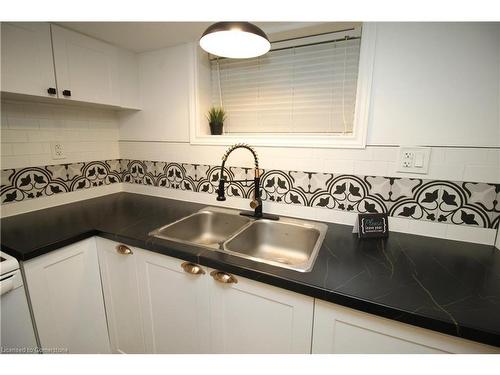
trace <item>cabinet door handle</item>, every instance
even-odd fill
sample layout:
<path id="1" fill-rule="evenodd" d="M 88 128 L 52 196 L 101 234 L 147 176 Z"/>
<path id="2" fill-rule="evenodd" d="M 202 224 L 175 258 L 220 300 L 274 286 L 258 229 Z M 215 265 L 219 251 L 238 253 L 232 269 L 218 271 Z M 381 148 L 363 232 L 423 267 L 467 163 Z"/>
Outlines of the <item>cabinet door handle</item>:
<path id="1" fill-rule="evenodd" d="M 232 275 L 221 271 L 214 270 L 209 274 L 218 282 L 228 284 L 233 283 L 235 284 L 239 282 L 238 281 L 235 276 Z"/>
<path id="2" fill-rule="evenodd" d="M 71 90 L 63 90 L 62 92 L 63 96 L 67 96 L 70 97 L 71 95 Z"/>
<path id="3" fill-rule="evenodd" d="M 119 254 L 126 255 L 131 255 L 133 254 L 132 250 L 128 247 L 124 245 L 121 244 L 116 246 L 116 250 Z"/>
<path id="4" fill-rule="evenodd" d="M 205 271 L 198 265 L 193 263 L 187 262 L 185 262 L 181 264 L 181 266 L 185 272 L 195 275 L 201 275 L 205 274 Z"/>
<path id="5" fill-rule="evenodd" d="M 47 93 L 51 95 L 56 95 L 57 93 L 57 92 L 56 88 L 51 87 L 47 89 Z"/>

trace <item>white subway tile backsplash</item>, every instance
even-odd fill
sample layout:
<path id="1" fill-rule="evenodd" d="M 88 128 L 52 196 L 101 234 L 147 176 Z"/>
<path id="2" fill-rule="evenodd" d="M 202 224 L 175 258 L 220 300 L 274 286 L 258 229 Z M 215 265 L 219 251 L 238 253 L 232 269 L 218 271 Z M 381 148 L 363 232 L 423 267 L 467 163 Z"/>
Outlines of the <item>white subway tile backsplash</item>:
<path id="1" fill-rule="evenodd" d="M 491 182 L 500 183 L 500 167 L 497 165 L 489 165 L 473 164 L 471 165 L 466 165 L 465 168 L 463 180 L 465 181 L 482 182 Z"/>
<path id="2" fill-rule="evenodd" d="M 24 117 L 25 115 L 25 107 L 24 109 L 25 104 L 20 102 L 9 102 L 5 101 L 7 102 L 2 102 L 2 111 L 4 111 L 8 117 L 12 116 L 13 117 Z"/>
<path id="3" fill-rule="evenodd" d="M 496 162 L 496 150 L 493 150 L 481 148 L 472 148 L 468 149 L 458 148 L 451 148 L 446 150 L 445 161 L 449 163 L 486 163 L 491 164 Z"/>
<path id="4" fill-rule="evenodd" d="M 329 171 L 335 174 L 354 174 L 354 160 L 346 160 L 328 159 L 324 159 L 323 162 L 323 166 L 322 171 L 325 172 Z"/>
<path id="5" fill-rule="evenodd" d="M 90 189 L 84 189 L 63 194 L 57 194 L 37 199 L 28 200 L 8 205 L 3 205 L 1 209 L 1 216 L 4 217 L 15 215 L 65 204 L 119 192 L 123 190 L 123 184 L 119 183 L 115 184 L 101 186 Z"/>
<path id="6" fill-rule="evenodd" d="M 28 140 L 28 141 L 33 143 L 40 142 L 49 142 L 53 140 L 54 140 L 54 135 L 55 137 L 54 131 L 40 130 L 32 130 L 27 132 Z"/>
<path id="7" fill-rule="evenodd" d="M 26 155 L 41 154 L 43 153 L 43 149 L 41 143 L 17 143 L 12 149 L 12 154 L 15 155 Z"/>
<path id="8" fill-rule="evenodd" d="M 18 117 L 8 117 L 8 125 L 10 129 L 39 129 L 39 126 L 38 119 L 34 118 Z"/>
<path id="9" fill-rule="evenodd" d="M 446 238 L 453 240 L 471 242 L 484 244 L 491 245 L 495 243 L 496 230 L 488 228 L 480 228 L 463 226 L 455 225 L 447 225 Z"/>
<path id="10" fill-rule="evenodd" d="M 28 134 L 26 131 L 22 130 L 18 130 L 6 129 L 2 128 L 1 131 L 1 142 L 4 143 L 28 142 Z"/>
<path id="11" fill-rule="evenodd" d="M 39 103 L 26 103 L 22 106 L 23 110 L 23 113 L 26 117 L 38 119 L 54 119 L 54 110 L 55 106 Z"/>
<path id="12" fill-rule="evenodd" d="M 5 149 L 2 154 L 2 168 L 14 168 L 30 166 L 38 166 L 63 162 L 70 163 L 84 161 L 119 158 L 119 148 L 118 144 L 119 132 L 116 112 L 109 110 L 39 103 L 3 101 L 1 109 L 2 115 L 1 142 Z M 67 159 L 56 160 L 52 159 L 50 144 L 55 141 L 64 143 Z"/>
<path id="13" fill-rule="evenodd" d="M 354 162 L 354 174 L 364 175 L 381 176 L 388 176 L 388 170 L 389 164 L 384 161 L 367 161 L 359 160 Z"/>
<path id="14" fill-rule="evenodd" d="M 81 130 L 83 129 L 88 130 L 89 128 L 89 123 L 87 120 L 79 119 L 76 120 L 72 119 L 67 119 L 63 120 L 63 127 L 67 129 L 76 130 Z"/>
<path id="15" fill-rule="evenodd" d="M 398 148 L 390 147 L 381 147 L 379 148 L 375 148 L 373 149 L 372 158 L 374 160 L 381 161 L 385 161 L 392 162 L 396 161 L 399 156 L 399 150 Z"/>
<path id="16" fill-rule="evenodd" d="M 447 234 L 447 227 L 450 226 L 449 224 L 437 223 L 429 221 L 419 220 L 408 220 L 408 227 L 406 232 L 419 235 L 424 234 L 430 237 L 442 238 L 446 238 Z"/>
<path id="17" fill-rule="evenodd" d="M 428 175 L 425 177 L 428 178 L 446 180 L 460 180 L 460 181 L 464 180 L 464 171 L 465 167 L 463 163 L 435 164 L 431 162 Z"/>
<path id="18" fill-rule="evenodd" d="M 12 145 L 7 143 L 2 143 L 0 146 L 1 155 L 4 156 L 12 155 Z"/>
<path id="19" fill-rule="evenodd" d="M 33 164 L 30 155 L 17 155 L 15 156 L 1 156 L 0 161 L 1 169 L 18 168 L 20 168 L 28 166 L 34 166 L 43 165 L 45 161 L 46 160 L 41 160 L 40 164 Z"/>

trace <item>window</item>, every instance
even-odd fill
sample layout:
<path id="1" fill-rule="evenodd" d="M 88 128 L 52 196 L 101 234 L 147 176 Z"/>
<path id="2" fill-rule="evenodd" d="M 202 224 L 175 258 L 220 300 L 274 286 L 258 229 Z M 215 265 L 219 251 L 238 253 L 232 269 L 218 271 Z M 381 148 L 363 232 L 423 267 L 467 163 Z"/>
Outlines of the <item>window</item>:
<path id="1" fill-rule="evenodd" d="M 375 24 L 363 24 L 362 35 L 360 27 L 333 33 L 291 39 L 272 43 L 272 50 L 261 57 L 250 59 L 223 59 L 198 52 L 194 53 L 197 60 L 195 76 L 196 100 L 193 104 L 194 109 L 190 135 L 192 144 L 228 144 L 243 142 L 258 146 L 310 147 L 364 147 L 366 143 L 366 134 L 375 42 Z M 224 123 L 224 134 L 220 136 L 211 136 L 205 116 L 207 109 L 211 106 L 222 106 L 229 115 Z"/>
<path id="2" fill-rule="evenodd" d="M 352 134 L 355 107 L 360 45 L 360 33 L 357 29 L 346 32 L 335 33 L 314 37 L 295 39 L 292 45 L 282 47 L 283 43 L 273 43 L 272 51 L 260 57 L 251 59 L 211 59 L 211 71 L 212 105 L 224 107 L 228 115 L 225 125 L 225 133 L 323 133 Z"/>

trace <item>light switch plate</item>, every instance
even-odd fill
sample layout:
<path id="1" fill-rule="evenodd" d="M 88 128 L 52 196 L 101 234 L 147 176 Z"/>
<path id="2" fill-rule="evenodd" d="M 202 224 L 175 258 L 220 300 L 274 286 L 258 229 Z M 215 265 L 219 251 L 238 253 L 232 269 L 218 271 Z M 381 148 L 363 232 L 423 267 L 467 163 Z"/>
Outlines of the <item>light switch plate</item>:
<path id="1" fill-rule="evenodd" d="M 56 159 L 54 160 L 61 159 L 65 159 L 66 157 L 65 151 L 64 144 L 60 142 L 55 142 L 51 143 L 51 149 L 52 159 Z"/>
<path id="2" fill-rule="evenodd" d="M 398 172 L 409 173 L 427 174 L 428 173 L 431 150 L 431 147 L 400 147 L 399 159 L 398 164 Z"/>

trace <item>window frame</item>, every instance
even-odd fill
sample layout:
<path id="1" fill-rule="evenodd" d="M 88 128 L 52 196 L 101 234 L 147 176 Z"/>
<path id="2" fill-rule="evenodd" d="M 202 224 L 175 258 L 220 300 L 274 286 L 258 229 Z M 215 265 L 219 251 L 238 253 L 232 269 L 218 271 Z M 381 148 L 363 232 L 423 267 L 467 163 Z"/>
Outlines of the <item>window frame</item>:
<path id="1" fill-rule="evenodd" d="M 254 146 L 320 148 L 365 148 L 367 135 L 372 84 L 376 38 L 376 25 L 372 23 L 362 23 L 362 29 L 355 111 L 352 135 L 341 135 L 325 133 L 264 133 L 260 134 L 252 133 L 234 133 L 219 135 L 209 135 L 209 127 L 205 115 L 210 105 L 210 96 L 206 81 L 211 69 L 209 65 L 203 63 L 202 59 L 207 55 L 200 55 L 197 43 L 193 45 L 193 67 L 190 85 L 190 144 L 197 145 L 229 145 L 244 142 Z"/>

